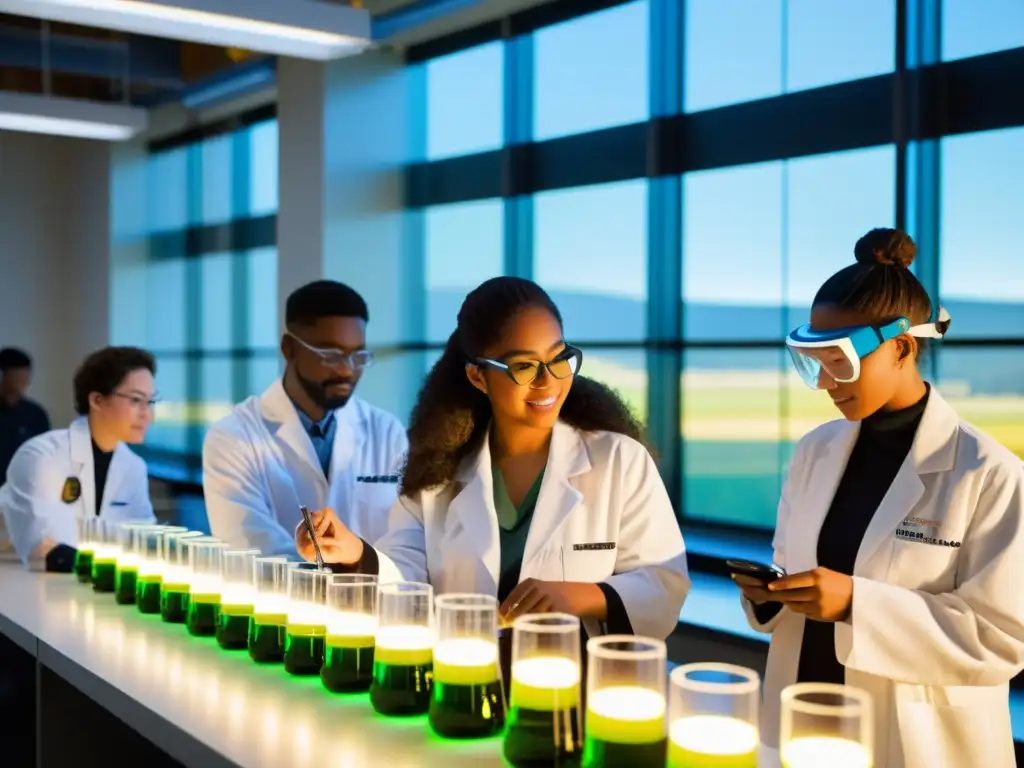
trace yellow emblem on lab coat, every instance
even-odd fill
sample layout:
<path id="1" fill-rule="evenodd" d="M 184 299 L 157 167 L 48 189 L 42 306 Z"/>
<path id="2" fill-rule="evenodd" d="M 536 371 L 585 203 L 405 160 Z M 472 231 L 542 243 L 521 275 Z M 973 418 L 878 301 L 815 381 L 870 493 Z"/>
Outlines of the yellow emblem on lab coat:
<path id="1" fill-rule="evenodd" d="M 65 481 L 62 490 L 61 498 L 64 503 L 69 504 L 76 502 L 81 497 L 81 484 L 77 477 L 68 477 Z"/>

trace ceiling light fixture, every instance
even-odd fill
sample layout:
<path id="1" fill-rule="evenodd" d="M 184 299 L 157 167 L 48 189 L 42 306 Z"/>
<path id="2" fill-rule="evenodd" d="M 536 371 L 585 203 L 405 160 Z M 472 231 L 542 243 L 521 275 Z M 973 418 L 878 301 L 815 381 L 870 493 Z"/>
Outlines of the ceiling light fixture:
<path id="1" fill-rule="evenodd" d="M 146 130 L 148 126 L 148 114 L 146 110 L 119 104 L 113 104 L 32 94 L 0 91 L 0 129 L 112 141 L 127 140 Z"/>
<path id="2" fill-rule="evenodd" d="M 241 48 L 264 53 L 316 60 L 330 60 L 359 53 L 370 44 L 370 16 L 366 10 L 321 0 L 113 0 L 0 0 L 0 11 L 24 16 L 212 45 Z"/>

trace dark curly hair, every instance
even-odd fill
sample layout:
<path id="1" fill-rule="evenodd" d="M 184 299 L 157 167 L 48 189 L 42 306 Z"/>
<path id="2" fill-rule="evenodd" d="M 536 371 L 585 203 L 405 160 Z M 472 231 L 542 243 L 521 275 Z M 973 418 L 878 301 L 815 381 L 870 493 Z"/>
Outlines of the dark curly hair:
<path id="1" fill-rule="evenodd" d="M 562 324 L 561 314 L 547 293 L 533 281 L 513 277 L 497 277 L 484 282 L 467 296 L 458 314 L 458 326 L 449 339 L 441 356 L 429 373 L 419 393 L 408 430 L 409 450 L 402 477 L 401 493 L 410 494 L 451 483 L 463 459 L 478 450 L 487 432 L 492 413 L 488 398 L 471 384 L 464 369 L 467 361 L 482 356 L 485 350 L 499 338 L 518 312 L 531 308 L 541 308 L 548 311 Z M 576 375 L 560 413 L 561 420 L 582 431 L 610 430 L 643 441 L 643 428 L 629 408 L 612 390 L 593 380 Z"/>

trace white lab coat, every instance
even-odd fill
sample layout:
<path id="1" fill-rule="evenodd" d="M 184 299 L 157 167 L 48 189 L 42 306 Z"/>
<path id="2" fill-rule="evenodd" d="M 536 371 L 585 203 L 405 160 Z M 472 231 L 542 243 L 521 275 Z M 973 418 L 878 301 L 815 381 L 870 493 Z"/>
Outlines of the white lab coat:
<path id="1" fill-rule="evenodd" d="M 369 542 L 376 541 L 385 531 L 388 511 L 397 497 L 397 479 L 408 445 L 402 424 L 392 415 L 353 396 L 344 407 L 335 411 L 336 426 L 328 481 L 294 405 L 278 380 L 261 395 L 247 398 L 208 431 L 203 448 L 203 487 L 211 534 L 236 547 L 256 548 L 265 554 L 296 556 L 293 530 L 301 519 L 300 504 L 313 511 L 329 505 L 352 530 Z"/>
<path id="2" fill-rule="evenodd" d="M 631 438 L 607 431 L 581 432 L 559 421 L 552 435 L 548 461 L 527 537 L 520 578 L 559 581 L 605 582 L 617 591 L 636 634 L 664 639 L 674 630 L 690 584 L 682 535 L 671 504 L 655 464 L 645 448 Z M 499 529 L 493 498 L 491 456 L 486 438 L 478 454 L 464 462 L 453 485 L 398 499 L 391 512 L 387 535 L 376 544 L 382 580 L 428 581 L 437 593 L 458 592 L 497 595 L 500 560 Z M 614 549 L 575 549 L 574 545 L 615 543 Z M 591 637 L 601 633 L 597 622 L 584 622 Z"/>
<path id="3" fill-rule="evenodd" d="M 1015 764 L 1008 700 L 1008 681 L 1024 668 L 1024 467 L 1021 460 L 991 438 L 962 421 L 933 388 L 909 454 L 868 527 L 855 562 L 852 616 L 835 626 L 835 652 L 846 669 L 846 683 L 872 693 L 875 711 L 875 765 L 881 768 L 1013 768 Z M 774 542 L 774 560 L 792 574 L 816 568 L 817 537 L 859 432 L 859 424 L 836 420 L 817 428 L 799 443 L 781 496 Z M 772 633 L 764 689 L 762 739 L 768 747 L 766 765 L 775 764 L 779 730 L 779 697 L 782 689 L 795 681 L 805 618 L 784 608 L 768 624 L 759 624 L 748 601 L 742 600 L 753 628 Z M 898 530 L 927 537 L 932 543 L 896 535 Z"/>
<path id="4" fill-rule="evenodd" d="M 96 492 L 92 442 L 87 417 L 79 417 L 68 428 L 49 431 L 30 440 L 19 447 L 9 466 L 6 483 L 0 490 L 0 508 L 4 523 L 0 538 L 12 547 L 24 564 L 33 568 L 42 567 L 42 562 L 30 562 L 30 556 L 47 538 L 55 543 L 78 546 L 76 518 L 96 515 Z M 155 521 L 150 495 L 146 463 L 125 444 L 118 443 L 111 458 L 99 513 L 100 518 L 117 521 Z M 62 502 L 62 491 L 68 478 L 77 478 L 81 490 L 79 499 L 68 503 Z"/>

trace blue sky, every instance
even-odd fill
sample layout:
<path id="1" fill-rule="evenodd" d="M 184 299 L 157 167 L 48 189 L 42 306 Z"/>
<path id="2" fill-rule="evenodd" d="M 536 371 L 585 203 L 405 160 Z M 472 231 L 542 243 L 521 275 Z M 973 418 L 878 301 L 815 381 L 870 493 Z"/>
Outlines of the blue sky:
<path id="1" fill-rule="evenodd" d="M 854 241 L 870 227 L 891 225 L 894 216 L 895 152 L 891 146 L 689 174 L 684 180 L 684 271 L 681 293 L 687 300 L 751 304 L 807 303 L 824 277 L 851 261 Z M 890 72 L 894 69 L 895 0 L 687 0 L 685 110 L 694 111 Z M 947 297 L 1024 302 L 1024 241 L 1019 232 L 1020 201 L 1024 199 L 1024 127 L 955 137 L 942 141 L 941 292 Z M 534 139 L 547 139 L 648 118 L 648 0 L 639 1 L 540 30 L 534 37 Z M 646 297 L 646 180 L 540 193 L 535 199 L 534 277 L 553 290 L 572 288 L 639 299 Z M 428 160 L 492 149 L 502 144 L 503 45 L 494 43 L 428 62 Z M 434 207 L 427 214 L 428 285 L 435 288 L 467 288 L 501 269 L 501 206 L 497 200 Z M 1024 45 L 1023 0 L 944 0 L 943 59 L 956 59 Z"/>

